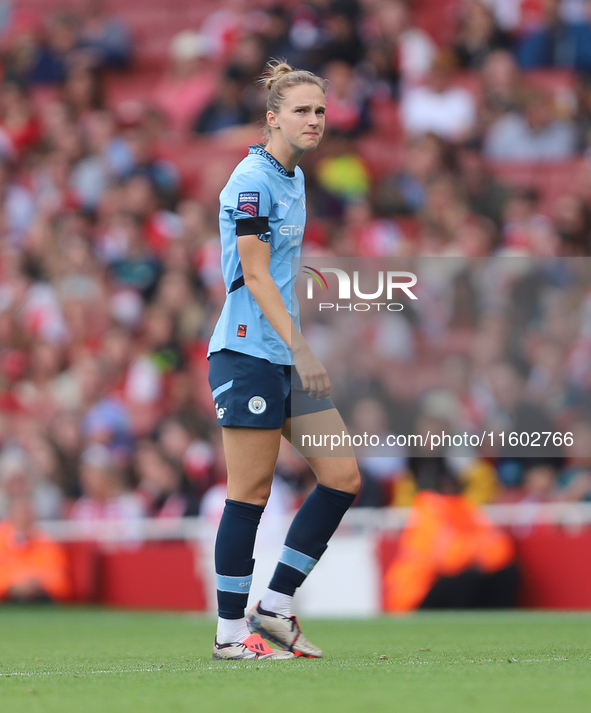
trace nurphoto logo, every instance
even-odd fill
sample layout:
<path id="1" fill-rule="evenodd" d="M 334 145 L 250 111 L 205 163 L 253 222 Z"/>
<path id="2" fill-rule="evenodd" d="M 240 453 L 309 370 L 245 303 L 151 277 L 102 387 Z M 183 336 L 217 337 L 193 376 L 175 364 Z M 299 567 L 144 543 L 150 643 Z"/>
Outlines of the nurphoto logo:
<path id="1" fill-rule="evenodd" d="M 395 290 L 401 290 L 409 299 L 416 300 L 417 296 L 410 290 L 417 284 L 417 277 L 414 273 L 405 271 L 378 271 L 373 283 L 377 288 L 374 292 L 366 293 L 361 290 L 360 283 L 359 271 L 353 271 L 353 280 L 345 270 L 338 268 L 322 268 L 318 270 L 308 266 L 303 266 L 303 273 L 308 275 L 307 288 L 307 299 L 312 300 L 314 296 L 315 283 L 319 285 L 321 290 L 329 290 L 329 284 L 323 274 L 332 274 L 336 276 L 338 283 L 338 299 L 347 303 L 340 302 L 336 303 L 323 302 L 319 303 L 319 311 L 334 309 L 352 311 L 379 311 L 382 307 L 389 311 L 399 312 L 405 307 L 402 303 L 391 302 Z M 351 302 L 351 285 L 355 297 L 362 300 L 378 300 L 384 296 L 389 302 Z"/>

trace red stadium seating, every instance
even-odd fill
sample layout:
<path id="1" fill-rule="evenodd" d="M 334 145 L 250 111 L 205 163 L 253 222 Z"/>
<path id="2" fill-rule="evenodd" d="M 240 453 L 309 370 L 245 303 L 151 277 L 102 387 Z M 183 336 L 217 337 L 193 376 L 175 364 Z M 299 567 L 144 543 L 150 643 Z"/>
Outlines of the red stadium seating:
<path id="1" fill-rule="evenodd" d="M 520 187 L 535 187 L 540 191 L 542 208 L 543 212 L 551 215 L 553 202 L 562 194 L 577 191 L 575 181 L 584 160 L 578 158 L 566 161 L 539 163 L 492 163 L 491 167 L 495 175 L 509 185 Z"/>
<path id="2" fill-rule="evenodd" d="M 385 141 L 379 134 L 373 134 L 360 139 L 357 144 L 358 151 L 368 168 L 373 177 L 380 178 L 394 171 L 400 166 L 402 157 L 402 144 L 398 142 Z"/>
<path id="3" fill-rule="evenodd" d="M 403 128 L 400 119 L 398 102 L 390 100 L 381 100 L 377 101 L 373 101 L 371 105 L 372 133 L 386 141 L 394 142 L 402 140 L 403 136 Z"/>
<path id="4" fill-rule="evenodd" d="M 412 8 L 415 24 L 431 35 L 439 45 L 443 45 L 449 42 L 453 39 L 457 25 L 457 17 L 459 4 L 458 0 L 415 0 L 412 4 Z"/>

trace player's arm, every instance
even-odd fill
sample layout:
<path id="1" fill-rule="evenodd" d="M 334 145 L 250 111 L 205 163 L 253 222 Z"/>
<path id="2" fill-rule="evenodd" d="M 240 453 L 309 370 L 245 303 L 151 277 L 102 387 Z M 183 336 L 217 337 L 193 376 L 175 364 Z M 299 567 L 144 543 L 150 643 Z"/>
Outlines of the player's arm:
<path id="1" fill-rule="evenodd" d="M 325 368 L 313 354 L 300 332 L 295 326 L 283 301 L 281 294 L 270 273 L 270 243 L 262 241 L 255 235 L 242 235 L 237 237 L 237 243 L 245 284 L 253 296 L 267 320 L 293 352 L 295 364 L 304 389 L 317 398 L 328 396 L 330 392 L 330 382 Z"/>

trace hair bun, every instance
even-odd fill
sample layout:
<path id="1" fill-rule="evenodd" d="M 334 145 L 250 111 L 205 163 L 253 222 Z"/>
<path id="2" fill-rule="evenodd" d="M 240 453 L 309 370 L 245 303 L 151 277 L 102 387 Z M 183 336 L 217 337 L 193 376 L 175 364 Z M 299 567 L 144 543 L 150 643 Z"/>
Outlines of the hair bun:
<path id="1" fill-rule="evenodd" d="M 269 66 L 269 72 L 265 78 L 265 86 L 268 92 L 270 91 L 274 84 L 282 77 L 294 71 L 292 67 L 285 62 L 278 62 Z"/>

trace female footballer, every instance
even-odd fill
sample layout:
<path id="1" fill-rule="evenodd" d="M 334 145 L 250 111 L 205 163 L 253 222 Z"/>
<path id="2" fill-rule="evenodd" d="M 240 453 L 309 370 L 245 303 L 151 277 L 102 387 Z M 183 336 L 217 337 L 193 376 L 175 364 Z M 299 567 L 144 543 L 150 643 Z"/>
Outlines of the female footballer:
<path id="1" fill-rule="evenodd" d="M 266 143 L 250 147 L 248 156 L 235 169 L 220 196 L 220 226 L 223 275 L 227 291 L 225 304 L 209 345 L 209 378 L 219 424 L 223 427 L 223 443 L 228 472 L 227 499 L 217 535 L 215 552 L 219 617 L 213 659 L 285 659 L 297 656 L 322 657 L 322 651 L 305 638 L 291 609 L 293 595 L 319 559 L 361 485 L 352 450 L 338 457 L 306 457 L 319 483 L 297 512 L 286 538 L 285 545 L 266 593 L 246 618 L 245 612 L 254 566 L 253 553 L 257 528 L 269 495 L 282 435 L 289 440 L 297 418 L 307 433 L 330 430 L 339 433 L 346 428 L 330 397 L 330 382 L 324 366 L 316 359 L 299 331 L 299 313 L 291 292 L 297 271 L 292 272 L 292 258 L 299 258 L 306 216 L 304 178 L 298 163 L 303 153 L 317 148 L 325 127 L 325 81 L 307 71 L 295 70 L 285 63 L 270 63 L 264 80 L 267 92 Z M 280 650 L 271 648 L 263 639 L 273 642 Z"/>

